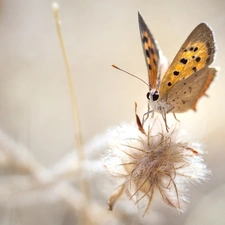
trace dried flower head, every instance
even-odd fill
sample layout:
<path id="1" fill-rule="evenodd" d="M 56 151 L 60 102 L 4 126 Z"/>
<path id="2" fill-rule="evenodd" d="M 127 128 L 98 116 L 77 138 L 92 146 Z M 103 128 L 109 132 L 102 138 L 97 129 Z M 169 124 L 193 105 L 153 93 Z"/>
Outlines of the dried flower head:
<path id="1" fill-rule="evenodd" d="M 163 131 L 161 126 L 155 122 L 146 128 L 143 128 L 137 115 L 136 116 L 137 125 L 129 125 L 125 124 L 110 133 L 112 137 L 110 153 L 106 161 L 106 167 L 110 174 L 118 179 L 122 179 L 122 183 L 111 196 L 108 201 L 109 207 L 112 211 L 114 204 L 121 195 L 125 193 L 139 205 L 145 207 L 145 212 L 147 212 L 151 205 L 156 202 L 161 202 L 180 211 L 184 210 L 187 192 L 187 184 L 190 182 L 198 182 L 206 179 L 206 176 L 209 172 L 206 167 L 201 156 L 200 146 L 192 143 L 188 143 L 188 135 L 176 129 L 168 133 Z"/>

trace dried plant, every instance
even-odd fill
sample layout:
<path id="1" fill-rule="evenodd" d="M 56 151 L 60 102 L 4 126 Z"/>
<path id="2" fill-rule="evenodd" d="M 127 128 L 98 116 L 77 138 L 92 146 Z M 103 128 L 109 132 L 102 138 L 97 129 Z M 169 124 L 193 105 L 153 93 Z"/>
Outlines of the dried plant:
<path id="1" fill-rule="evenodd" d="M 191 136 L 178 128 L 173 128 L 173 131 L 167 133 L 160 124 L 159 119 L 155 119 L 149 118 L 145 127 L 142 127 L 139 117 L 136 114 L 136 125 L 125 124 L 110 132 L 110 137 L 112 135 L 110 152 L 106 160 L 106 167 L 110 174 L 121 181 L 120 185 L 108 200 L 109 208 L 112 210 L 115 203 L 125 192 L 131 200 L 132 199 L 141 207 L 145 207 L 145 213 L 149 210 L 150 206 L 158 202 L 162 202 L 171 207 L 180 211 L 184 210 L 187 199 L 187 183 L 198 182 L 206 179 L 209 171 L 203 161 L 201 146 L 195 144 L 187 137 Z"/>

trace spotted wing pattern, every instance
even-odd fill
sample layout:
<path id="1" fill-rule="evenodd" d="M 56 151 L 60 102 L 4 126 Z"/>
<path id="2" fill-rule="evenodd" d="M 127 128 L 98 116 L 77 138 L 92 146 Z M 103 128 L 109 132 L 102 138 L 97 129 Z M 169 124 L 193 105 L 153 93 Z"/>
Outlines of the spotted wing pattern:
<path id="1" fill-rule="evenodd" d="M 144 21 L 140 14 L 141 13 L 138 13 L 138 17 L 140 33 L 144 53 L 146 61 L 149 79 L 149 85 L 150 89 L 156 89 L 157 83 L 157 82 L 159 79 L 159 63 L 160 57 L 159 50 L 155 41 L 152 35 Z"/>
<path id="2" fill-rule="evenodd" d="M 213 61 L 215 53 L 215 45 L 213 32 L 209 26 L 205 23 L 201 23 L 194 29 L 182 46 L 167 71 L 163 77 L 160 85 L 159 92 L 160 98 L 164 98 L 165 95 L 182 80 L 186 79 L 202 69 L 208 67 Z"/>

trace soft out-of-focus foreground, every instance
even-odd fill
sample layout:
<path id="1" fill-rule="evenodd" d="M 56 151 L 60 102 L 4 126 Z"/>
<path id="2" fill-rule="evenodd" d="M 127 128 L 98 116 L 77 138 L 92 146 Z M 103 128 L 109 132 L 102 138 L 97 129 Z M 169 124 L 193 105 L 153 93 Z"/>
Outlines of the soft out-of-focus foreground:
<path id="1" fill-rule="evenodd" d="M 112 1 L 70 0 L 59 1 L 64 39 L 69 58 L 75 86 L 84 142 L 84 149 L 86 154 L 84 178 L 89 182 L 91 202 L 85 206 L 88 210 L 88 218 L 92 220 L 92 224 L 149 224 L 149 220 L 155 224 L 187 224 L 224 224 L 225 190 L 225 147 L 225 106 L 224 102 L 225 90 L 225 63 L 225 2 L 217 0 L 185 1 Z M 52 14 L 50 1 L 24 1 L 1 0 L 0 5 L 0 31 L 1 41 L 0 64 L 0 188 L 0 224 L 19 224 L 27 225 L 46 224 L 65 225 L 80 224 L 77 216 L 83 213 L 84 200 L 79 188 L 78 162 L 75 156 L 74 131 L 70 97 L 65 68 Z M 112 212 L 107 210 L 107 200 L 115 186 L 110 185 L 115 182 L 104 170 L 102 159 L 107 148 L 107 141 L 105 133 L 110 127 L 134 120 L 134 101 L 138 102 L 140 114 L 146 110 L 146 95 L 148 88 L 141 82 L 113 69 L 110 65 L 115 64 L 147 81 L 146 67 L 142 50 L 137 19 L 137 10 L 141 13 L 164 53 L 171 61 L 190 32 L 201 22 L 207 22 L 215 31 L 218 51 L 214 65 L 220 67 L 221 71 L 207 92 L 209 97 L 202 97 L 197 106 L 197 113 L 191 112 L 176 116 L 181 120 L 182 126 L 189 130 L 194 139 L 202 143 L 207 154 L 204 159 L 212 173 L 208 182 L 190 186 L 190 202 L 185 213 L 179 214 L 164 209 L 155 211 L 144 217 L 136 215 L 136 207 L 126 199 L 119 201 Z"/>

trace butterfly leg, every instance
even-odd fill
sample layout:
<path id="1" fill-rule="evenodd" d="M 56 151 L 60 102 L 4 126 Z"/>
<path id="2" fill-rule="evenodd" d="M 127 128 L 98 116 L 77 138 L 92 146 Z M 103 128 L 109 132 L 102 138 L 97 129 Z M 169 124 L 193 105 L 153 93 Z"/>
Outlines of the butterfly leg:
<path id="1" fill-rule="evenodd" d="M 167 124 L 166 113 L 164 111 L 162 114 L 163 121 L 164 120 L 167 132 L 169 132 L 169 128 Z"/>
<path id="2" fill-rule="evenodd" d="M 149 105 L 148 106 L 148 111 L 147 112 L 143 114 L 142 121 L 142 126 L 144 126 L 145 121 L 149 118 L 149 114 L 152 113 L 154 116 L 154 110 L 150 110 Z M 145 119 L 145 117 L 146 117 L 146 118 Z"/>
<path id="3" fill-rule="evenodd" d="M 151 110 L 143 114 L 142 121 L 142 126 L 144 126 L 145 121 L 148 119 L 149 115 L 149 114 L 153 112 L 153 110 Z"/>
<path id="4" fill-rule="evenodd" d="M 179 122 L 181 121 L 179 120 L 178 120 L 174 112 L 173 114 L 174 118 Z"/>

